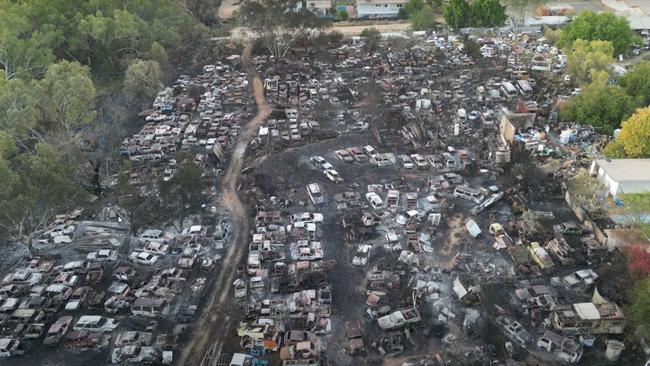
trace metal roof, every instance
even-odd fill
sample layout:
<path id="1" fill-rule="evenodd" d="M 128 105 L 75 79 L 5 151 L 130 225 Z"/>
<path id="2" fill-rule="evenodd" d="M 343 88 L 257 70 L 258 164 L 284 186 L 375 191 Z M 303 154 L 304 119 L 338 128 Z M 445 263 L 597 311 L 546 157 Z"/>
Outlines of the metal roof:
<path id="1" fill-rule="evenodd" d="M 580 303 L 572 305 L 577 314 L 580 319 L 587 320 L 597 320 L 601 318 L 600 313 L 596 307 L 593 303 Z"/>
<path id="2" fill-rule="evenodd" d="M 610 160 L 600 159 L 595 161 L 599 167 L 604 170 L 609 177 L 615 181 L 620 182 L 650 182 L 650 159 L 612 159 Z"/>

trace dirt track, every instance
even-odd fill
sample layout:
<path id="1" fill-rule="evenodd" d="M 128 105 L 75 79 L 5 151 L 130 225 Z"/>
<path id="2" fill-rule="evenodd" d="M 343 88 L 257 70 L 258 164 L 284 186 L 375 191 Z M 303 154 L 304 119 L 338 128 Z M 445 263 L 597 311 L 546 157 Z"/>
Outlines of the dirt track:
<path id="1" fill-rule="evenodd" d="M 245 158 L 245 154 L 247 147 L 257 132 L 259 126 L 270 114 L 272 110 L 265 97 L 263 83 L 250 58 L 253 43 L 248 43 L 244 49 L 241 60 L 246 71 L 250 75 L 258 112 L 244 127 L 236 143 L 228 169 L 223 181 L 224 191 L 222 204 L 230 213 L 235 230 L 232 244 L 223 259 L 223 267 L 214 284 L 209 298 L 204 307 L 189 341 L 184 348 L 177 364 L 192 366 L 209 364 L 203 361 L 206 354 L 214 345 L 219 344 L 224 336 L 228 335 L 224 326 L 229 320 L 229 308 L 233 305 L 230 300 L 231 292 L 231 285 L 234 280 L 238 264 L 246 252 L 249 230 L 249 223 L 245 208 L 238 196 L 237 189 L 237 183 Z"/>

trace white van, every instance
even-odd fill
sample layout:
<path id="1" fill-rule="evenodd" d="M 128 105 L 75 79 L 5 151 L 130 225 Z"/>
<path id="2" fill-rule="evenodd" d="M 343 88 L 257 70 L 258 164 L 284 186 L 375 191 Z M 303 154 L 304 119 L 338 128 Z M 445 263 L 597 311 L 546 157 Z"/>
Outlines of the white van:
<path id="1" fill-rule="evenodd" d="M 119 325 L 119 321 L 115 319 L 111 318 L 107 318 L 102 316 L 94 316 L 86 315 L 80 317 L 76 324 L 74 325 L 73 329 L 77 331 L 85 330 L 92 333 L 94 332 L 96 333 L 103 332 L 108 333 L 113 331 Z"/>
<path id="2" fill-rule="evenodd" d="M 454 196 L 460 198 L 466 199 L 474 202 L 478 204 L 484 199 L 483 195 L 481 191 L 467 186 L 457 186 L 454 191 Z"/>
<path id="3" fill-rule="evenodd" d="M 140 298 L 135 300 L 131 307 L 132 314 L 135 315 L 154 318 L 161 318 L 168 314 L 169 310 L 169 305 L 165 300 L 161 299 Z"/>

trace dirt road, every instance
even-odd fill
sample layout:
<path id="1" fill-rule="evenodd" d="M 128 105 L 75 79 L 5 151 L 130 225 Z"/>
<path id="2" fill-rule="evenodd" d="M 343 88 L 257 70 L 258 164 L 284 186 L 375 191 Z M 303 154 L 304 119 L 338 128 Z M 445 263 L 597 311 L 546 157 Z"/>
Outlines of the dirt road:
<path id="1" fill-rule="evenodd" d="M 368 23 L 362 25 L 346 24 L 340 25 L 335 23 L 333 27 L 327 29 L 330 31 L 337 31 L 348 37 L 359 35 L 367 28 L 375 28 L 383 33 L 397 33 L 406 31 L 410 29 L 410 22 L 394 21 L 388 22 L 384 21 L 383 23 L 377 24 Z M 231 30 L 230 35 L 232 39 L 243 41 L 255 38 L 255 33 L 250 29 L 246 27 L 236 27 Z"/>
<path id="2" fill-rule="evenodd" d="M 256 71 L 250 57 L 252 49 L 252 43 L 248 43 L 244 49 L 241 59 L 244 66 L 251 79 L 258 112 L 244 127 L 236 143 L 229 166 L 223 181 L 224 191 L 222 204 L 229 212 L 233 221 L 234 231 L 233 243 L 222 260 L 223 267 L 215 281 L 209 298 L 204 307 L 190 340 L 184 348 L 177 364 L 190 366 L 203 365 L 210 365 L 204 361 L 206 353 L 221 342 L 223 338 L 228 336 L 228 329 L 224 329 L 224 324 L 228 323 L 233 304 L 231 300 L 231 285 L 234 280 L 238 265 L 246 252 L 249 232 L 249 224 L 246 209 L 238 196 L 237 189 L 237 183 L 245 158 L 245 154 L 247 147 L 257 132 L 259 126 L 270 114 L 272 109 L 266 100 L 262 81 L 260 76 Z"/>

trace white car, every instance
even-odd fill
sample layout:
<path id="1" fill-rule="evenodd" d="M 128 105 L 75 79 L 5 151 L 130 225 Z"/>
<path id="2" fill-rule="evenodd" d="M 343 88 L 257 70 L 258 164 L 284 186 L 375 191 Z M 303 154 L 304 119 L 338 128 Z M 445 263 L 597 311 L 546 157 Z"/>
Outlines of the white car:
<path id="1" fill-rule="evenodd" d="M 311 158 L 311 162 L 317 167 L 323 170 L 332 169 L 333 169 L 333 166 L 322 157 L 320 156 L 314 156 Z"/>
<path id="2" fill-rule="evenodd" d="M 308 193 L 310 198 L 315 205 L 321 204 L 325 202 L 325 199 L 323 195 L 319 185 L 316 183 L 312 183 L 307 186 Z"/>
<path id="3" fill-rule="evenodd" d="M 292 215 L 291 220 L 294 223 L 298 222 L 311 223 L 322 222 L 323 220 L 323 215 L 320 213 L 301 212 L 303 213 L 297 213 Z"/>
<path id="4" fill-rule="evenodd" d="M 368 145 L 362 148 L 363 152 L 369 156 L 371 158 L 377 157 L 378 153 L 372 146 Z"/>
<path id="5" fill-rule="evenodd" d="M 117 336 L 114 343 L 116 347 L 133 346 L 147 346 L 151 344 L 152 340 L 152 333 L 147 332 L 133 331 L 124 331 Z"/>
<path id="6" fill-rule="evenodd" d="M 113 349 L 111 356 L 111 362 L 114 364 L 120 363 L 137 364 L 149 364 L 157 362 L 160 362 L 161 356 L 160 352 L 155 347 L 149 346 L 125 346 Z"/>
<path id="7" fill-rule="evenodd" d="M 411 154 L 410 157 L 417 167 L 421 169 L 429 167 L 428 166 L 428 164 L 426 160 L 422 155 L 418 154 Z"/>
<path id="8" fill-rule="evenodd" d="M 134 252 L 129 255 L 129 259 L 133 262 L 135 263 L 148 265 L 152 265 L 156 263 L 159 257 L 158 256 L 151 253 L 143 252 Z"/>
<path id="9" fill-rule="evenodd" d="M 335 150 L 335 154 L 339 159 L 344 161 L 345 162 L 353 162 L 354 160 L 354 158 L 351 153 L 346 150 L 337 150 L 336 152 Z"/>
<path id="10" fill-rule="evenodd" d="M 479 111 L 475 110 L 472 110 L 468 115 L 468 119 L 474 121 L 472 120 L 477 120 L 479 116 Z"/>
<path id="11" fill-rule="evenodd" d="M 116 250 L 104 249 L 94 252 L 90 252 L 87 256 L 86 260 L 91 261 L 100 262 L 113 261 L 117 260 L 118 256 Z"/>
<path id="12" fill-rule="evenodd" d="M 116 329 L 120 322 L 115 319 L 111 318 L 106 318 L 102 316 L 92 315 L 85 315 L 81 316 L 74 326 L 73 329 L 77 331 L 85 330 L 91 333 L 98 333 L 102 332 L 107 333 L 111 332 Z"/>
<path id="13" fill-rule="evenodd" d="M 377 193 L 373 192 L 370 192 L 366 194 L 366 198 L 370 204 L 374 209 L 384 208 L 384 204 L 382 199 L 381 199 Z"/>
<path id="14" fill-rule="evenodd" d="M 329 180 L 336 184 L 339 184 L 344 182 L 343 178 L 338 174 L 338 172 L 332 169 L 327 169 L 329 170 L 325 170 L 324 173 Z"/>
<path id="15" fill-rule="evenodd" d="M 404 169 L 413 169 L 415 166 L 412 161 L 410 157 L 407 155 L 400 155 L 399 154 L 398 159 L 400 163 Z"/>

